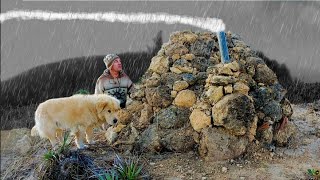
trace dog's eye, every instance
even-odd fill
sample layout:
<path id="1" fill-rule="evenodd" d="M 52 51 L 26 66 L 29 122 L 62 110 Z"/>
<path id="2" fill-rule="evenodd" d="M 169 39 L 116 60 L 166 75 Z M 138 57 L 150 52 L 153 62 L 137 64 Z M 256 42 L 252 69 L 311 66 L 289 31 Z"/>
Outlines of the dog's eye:
<path id="1" fill-rule="evenodd" d="M 111 113 L 111 110 L 108 110 L 109 113 Z"/>

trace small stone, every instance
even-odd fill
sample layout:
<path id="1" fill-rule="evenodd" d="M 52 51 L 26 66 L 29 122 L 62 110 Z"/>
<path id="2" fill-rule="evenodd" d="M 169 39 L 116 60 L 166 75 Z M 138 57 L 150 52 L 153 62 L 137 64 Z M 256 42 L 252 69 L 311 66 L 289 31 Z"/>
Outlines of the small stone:
<path id="1" fill-rule="evenodd" d="M 166 73 L 169 69 L 169 61 L 167 57 L 163 56 L 156 56 L 152 58 L 151 61 L 149 68 L 152 72 L 157 72 L 155 73 L 161 74 Z"/>
<path id="2" fill-rule="evenodd" d="M 148 163 L 152 166 L 153 166 L 157 163 L 152 162 Z"/>
<path id="3" fill-rule="evenodd" d="M 195 59 L 195 55 L 193 54 L 186 54 L 181 57 L 184 59 L 190 61 L 194 59 Z"/>
<path id="4" fill-rule="evenodd" d="M 233 74 L 233 73 L 230 68 L 224 66 L 218 69 L 218 74 L 221 75 L 225 75 L 232 76 Z"/>
<path id="5" fill-rule="evenodd" d="M 224 96 L 223 91 L 223 86 L 210 86 L 208 90 L 209 91 L 205 91 L 207 92 L 205 93 L 211 103 L 211 104 L 215 104 L 216 103 Z"/>
<path id="6" fill-rule="evenodd" d="M 173 67 L 170 67 L 170 71 L 177 74 L 181 74 L 183 72 L 177 68 Z"/>
<path id="7" fill-rule="evenodd" d="M 187 88 L 188 88 L 189 84 L 185 81 L 177 81 L 175 82 L 174 82 L 173 86 L 173 90 L 178 92 L 179 91 L 183 90 Z"/>
<path id="8" fill-rule="evenodd" d="M 245 95 L 248 95 L 248 93 L 250 89 L 247 85 L 241 82 L 237 82 L 233 87 L 234 93 L 241 93 Z"/>
<path id="9" fill-rule="evenodd" d="M 231 69 L 233 72 L 239 71 L 240 70 L 240 66 L 238 62 L 237 61 L 233 61 L 233 62 L 226 64 L 224 66 Z"/>
<path id="10" fill-rule="evenodd" d="M 222 173 L 227 173 L 228 169 L 226 167 L 222 167 Z"/>
<path id="11" fill-rule="evenodd" d="M 233 88 L 232 85 L 226 85 L 228 86 L 224 86 L 224 90 L 225 94 L 231 94 L 233 92 Z"/>
<path id="12" fill-rule="evenodd" d="M 196 96 L 194 92 L 190 90 L 183 90 L 179 92 L 176 97 L 174 101 L 174 103 L 176 106 L 183 107 L 187 107 L 187 108 L 191 107 L 195 104 L 196 100 Z"/>
<path id="13" fill-rule="evenodd" d="M 171 57 L 173 61 L 180 59 L 180 55 L 179 54 L 175 54 Z"/>
<path id="14" fill-rule="evenodd" d="M 220 85 L 225 86 L 229 84 L 233 84 L 236 80 L 234 77 L 230 76 L 214 76 L 210 74 L 209 75 L 206 81 L 206 82 L 214 85 Z"/>
<path id="15" fill-rule="evenodd" d="M 177 91 L 171 91 L 171 97 L 175 98 L 177 95 Z"/>
<path id="16" fill-rule="evenodd" d="M 195 131 L 200 132 L 201 130 L 202 129 L 210 125 L 211 123 L 211 117 L 205 114 L 205 113 L 198 109 L 194 109 L 189 118 L 190 120 L 190 122 L 192 126 Z"/>

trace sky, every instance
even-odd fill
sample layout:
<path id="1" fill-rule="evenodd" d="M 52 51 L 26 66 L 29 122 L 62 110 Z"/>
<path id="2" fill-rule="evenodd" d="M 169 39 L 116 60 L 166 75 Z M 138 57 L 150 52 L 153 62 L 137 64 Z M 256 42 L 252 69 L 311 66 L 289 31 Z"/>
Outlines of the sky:
<path id="1" fill-rule="evenodd" d="M 289 68 L 291 75 L 307 82 L 320 82 L 320 2 L 278 1 L 213 1 L 209 2 L 199 1 L 176 2 L 160 1 L 122 1 L 118 2 L 108 1 L 71 1 L 67 2 L 62 0 L 1 0 L 1 13 L 13 10 L 38 10 L 60 12 L 104 12 L 135 13 L 139 12 L 150 13 L 160 12 L 185 16 L 218 18 L 223 20 L 226 26 L 226 30 L 240 35 L 243 39 L 252 49 L 262 51 L 271 59 L 275 59 L 280 63 L 284 63 Z M 159 31 L 163 31 L 163 42 L 167 42 L 171 33 L 178 31 L 188 30 L 204 32 L 205 30 L 186 25 L 176 24 L 167 25 L 163 23 L 145 24 L 114 22 L 100 22 L 84 20 L 58 21 L 24 20 L 7 20 L 1 24 L 1 82 L 33 67 L 70 58 L 93 55 L 105 55 L 111 53 L 146 51 L 148 46 L 153 46 L 153 39 Z"/>

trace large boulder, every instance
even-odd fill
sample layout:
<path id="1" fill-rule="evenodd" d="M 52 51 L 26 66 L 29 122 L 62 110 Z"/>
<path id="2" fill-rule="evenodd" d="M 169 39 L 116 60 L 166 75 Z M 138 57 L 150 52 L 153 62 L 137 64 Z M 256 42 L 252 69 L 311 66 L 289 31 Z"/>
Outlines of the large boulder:
<path id="1" fill-rule="evenodd" d="M 230 134 L 221 128 L 206 128 L 201 131 L 201 136 L 199 151 L 200 156 L 204 158 L 205 160 L 210 161 L 219 161 L 236 158 L 237 157 L 244 153 L 249 142 L 248 138 L 245 136 L 234 136 Z"/>
<path id="2" fill-rule="evenodd" d="M 253 103 L 249 97 L 245 95 L 241 94 L 231 94 L 223 97 L 223 99 L 218 102 L 212 109 L 212 114 L 214 118 L 214 125 L 218 126 L 222 126 L 235 135 L 242 135 L 246 134 L 247 130 L 254 118 L 255 111 Z"/>

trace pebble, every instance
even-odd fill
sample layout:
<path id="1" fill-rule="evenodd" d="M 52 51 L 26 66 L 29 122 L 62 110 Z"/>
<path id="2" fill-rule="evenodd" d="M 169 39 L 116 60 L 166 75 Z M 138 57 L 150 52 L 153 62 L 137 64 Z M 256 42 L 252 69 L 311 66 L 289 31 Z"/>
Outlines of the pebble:
<path id="1" fill-rule="evenodd" d="M 203 177 L 200 179 L 205 180 L 207 179 L 207 177 Z"/>
<path id="2" fill-rule="evenodd" d="M 241 168 L 243 167 L 241 164 L 237 164 L 235 165 Z"/>
<path id="3" fill-rule="evenodd" d="M 228 169 L 226 167 L 222 167 L 222 172 L 225 173 L 226 173 Z"/>
<path id="4" fill-rule="evenodd" d="M 157 163 L 152 162 L 148 163 L 152 166 L 156 164 Z"/>

